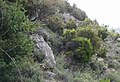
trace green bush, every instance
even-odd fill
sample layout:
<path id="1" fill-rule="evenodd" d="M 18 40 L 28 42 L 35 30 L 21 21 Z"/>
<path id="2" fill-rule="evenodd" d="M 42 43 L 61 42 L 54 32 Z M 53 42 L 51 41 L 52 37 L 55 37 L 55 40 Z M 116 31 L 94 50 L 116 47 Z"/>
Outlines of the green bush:
<path id="1" fill-rule="evenodd" d="M 62 13 L 68 13 L 72 12 L 72 6 L 70 5 L 71 4 L 66 1 L 62 1 L 64 2 L 59 6 L 59 12 Z"/>
<path id="2" fill-rule="evenodd" d="M 100 82 L 110 82 L 110 79 L 102 79 L 104 80 L 100 80 Z"/>
<path id="3" fill-rule="evenodd" d="M 67 42 L 65 48 L 66 46 L 66 51 L 71 53 L 68 54 L 72 55 L 72 57 L 76 60 L 80 62 L 85 62 L 89 61 L 92 56 L 93 52 L 92 54 L 92 46 L 89 39 L 80 37 L 76 37 L 78 38 L 74 38 L 69 42 Z"/>
<path id="4" fill-rule="evenodd" d="M 1 61 L 2 65 L 0 65 L 0 82 L 18 82 L 17 80 L 21 78 L 17 75 L 19 74 L 15 64 L 16 63 L 20 63 L 20 60 L 27 56 L 26 60 L 31 55 L 34 47 L 33 41 L 29 38 L 28 33 L 33 31 L 35 28 L 35 24 L 29 21 L 27 17 L 25 15 L 25 11 L 23 7 L 22 6 L 15 3 L 6 3 L 5 1 L 1 1 L 3 2 L 0 2 L 0 7 L 1 5 L 0 11 L 1 9 L 0 14 L 2 14 L 0 18 L 1 19 L 0 26 L 0 63 Z M 16 71 L 17 70 L 17 73 Z"/>
<path id="5" fill-rule="evenodd" d="M 42 72 L 40 67 L 39 64 L 38 64 L 32 61 L 34 60 L 28 57 L 24 58 L 26 57 L 22 58 L 18 61 L 20 62 L 15 62 L 17 66 L 17 68 L 13 62 L 9 63 L 9 65 L 7 64 L 1 63 L 0 66 L 0 82 L 39 82 L 37 81 L 41 82 L 45 82 L 41 80 L 43 79 L 42 76 Z"/>
<path id="6" fill-rule="evenodd" d="M 0 42 L 1 47 L 0 48 L 4 49 L 11 57 L 15 58 L 16 54 L 18 56 L 22 56 L 27 55 L 31 53 L 33 49 L 33 43 L 28 36 L 27 33 L 33 30 L 35 26 L 34 23 L 30 22 L 24 14 L 25 14 L 25 11 L 22 6 L 18 6 L 17 4 L 7 5 L 9 4 L 4 4 L 3 6 L 3 10 L 5 10 L 1 13 L 3 13 L 2 19 L 3 17 L 2 24 L 0 26 L 1 26 L 0 33 L 1 37 L 0 35 L 1 44 Z M 7 62 L 9 62 L 10 59 L 6 56 L 6 54 L 2 52 L 0 58 L 4 59 Z"/>
<path id="7" fill-rule="evenodd" d="M 67 21 L 66 26 L 67 29 L 76 29 L 77 27 L 77 26 L 75 21 L 71 19 L 72 20 Z"/>
<path id="8" fill-rule="evenodd" d="M 95 30 L 91 27 L 84 27 L 86 28 L 81 28 L 77 31 L 77 35 L 80 37 L 84 37 L 90 39 L 90 41 L 93 47 L 94 52 L 98 52 L 96 51 L 100 48 L 101 44 L 101 40 L 98 36 L 97 30 Z"/>
<path id="9" fill-rule="evenodd" d="M 102 37 L 102 41 L 103 40 L 108 37 L 109 33 L 107 29 L 103 27 L 102 26 L 99 30 L 98 28 L 98 35 L 101 39 Z"/>
<path id="10" fill-rule="evenodd" d="M 73 9 L 69 2 L 67 1 L 66 1 L 63 3 L 65 4 L 60 6 L 64 6 L 64 10 L 64 11 L 63 10 L 63 9 L 60 9 L 60 11 L 62 11 L 68 13 L 70 13 L 74 10 Z"/>
<path id="11" fill-rule="evenodd" d="M 27 11 L 27 13 L 26 13 L 29 17 L 30 18 L 34 17 L 32 16 L 37 16 L 38 21 L 39 20 L 43 20 L 47 18 L 46 17 L 53 15 L 57 12 L 58 6 L 62 4 L 64 2 L 61 0 L 22 0 L 24 1 L 20 1 L 24 4 L 24 6 Z"/>
<path id="12" fill-rule="evenodd" d="M 63 35 L 64 39 L 63 37 L 63 42 L 65 43 L 70 41 L 74 38 L 76 37 L 76 30 L 74 29 L 70 30 L 66 30 L 64 34 Z"/>
<path id="13" fill-rule="evenodd" d="M 53 15 L 53 16 L 48 17 L 45 22 L 45 23 L 47 26 L 49 28 L 54 32 L 60 35 L 63 34 L 64 23 L 63 22 L 61 18 L 57 16 Z"/>

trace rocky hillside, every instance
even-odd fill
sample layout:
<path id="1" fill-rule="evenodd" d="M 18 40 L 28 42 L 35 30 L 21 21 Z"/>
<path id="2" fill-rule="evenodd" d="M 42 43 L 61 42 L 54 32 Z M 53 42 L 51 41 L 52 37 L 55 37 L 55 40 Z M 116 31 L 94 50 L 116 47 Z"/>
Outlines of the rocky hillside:
<path id="1" fill-rule="evenodd" d="M 75 4 L 72 7 L 67 0 L 0 0 L 0 82 L 120 82 L 120 34 L 115 32 L 114 30 L 109 31 L 105 26 L 100 26 L 96 20 L 91 20 L 84 11 L 78 8 Z"/>

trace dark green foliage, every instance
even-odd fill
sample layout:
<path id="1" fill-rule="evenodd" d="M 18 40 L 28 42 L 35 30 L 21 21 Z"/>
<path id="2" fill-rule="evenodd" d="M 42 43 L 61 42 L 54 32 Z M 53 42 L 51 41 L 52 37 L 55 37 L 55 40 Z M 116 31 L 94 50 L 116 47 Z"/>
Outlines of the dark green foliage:
<path id="1" fill-rule="evenodd" d="M 72 48 L 76 50 L 72 52 L 74 52 L 74 56 L 78 59 L 80 60 L 78 61 L 83 61 L 84 62 L 89 61 L 92 55 L 92 46 L 90 42 L 90 40 L 87 40 L 89 39 L 78 37 L 80 38 L 76 38 L 71 41 L 75 44 L 75 47 Z"/>
<path id="2" fill-rule="evenodd" d="M 0 68 L 0 82 L 19 82 L 21 79 L 19 75 L 18 69 L 15 64 L 16 62 L 19 63 L 20 63 L 20 60 L 26 56 L 29 57 L 29 55 L 31 55 L 34 46 L 32 41 L 29 37 L 28 34 L 31 30 L 31 33 L 35 28 L 35 27 L 34 23 L 30 22 L 26 16 L 25 15 L 25 11 L 23 7 L 22 6 L 15 3 L 8 4 L 5 2 L 1 2 L 0 5 L 1 6 L 0 11 L 1 16 L 0 19 L 1 19 L 0 22 L 0 63 L 1 61 Z M 22 66 L 21 64 L 20 66 Z M 23 71 L 22 69 L 21 71 Z"/>
<path id="3" fill-rule="evenodd" d="M 0 40 L 1 43 L 0 44 L 2 49 L 4 49 L 11 57 L 15 57 L 16 55 L 18 56 L 22 56 L 30 54 L 33 48 L 32 41 L 31 41 L 26 33 L 27 33 L 33 29 L 34 29 L 34 25 L 32 23 L 31 24 L 29 20 L 27 20 L 26 16 L 24 14 L 23 8 L 19 6 L 18 8 L 16 4 L 12 4 L 14 5 L 6 5 L 3 13 L 3 18 L 2 22 L 3 21 L 1 25 L 2 25 L 1 29 L 0 30 L 0 36 L 1 34 L 0 38 L 1 42 Z M 6 54 L 2 52 L 1 56 L 0 58 L 4 58 L 3 59 L 7 61 L 5 62 L 9 62 L 9 58 L 7 58 Z"/>
<path id="4" fill-rule="evenodd" d="M 102 27 L 98 30 L 98 35 L 101 39 L 102 38 L 103 41 L 106 37 L 107 39 L 107 37 L 109 34 L 108 30 L 106 29 L 108 28 Z"/>
<path id="5" fill-rule="evenodd" d="M 70 5 L 71 4 L 66 1 L 65 2 L 65 6 L 66 12 L 71 13 L 73 10 L 72 6 Z"/>
<path id="6" fill-rule="evenodd" d="M 56 82 L 83 82 L 109 82 L 111 81 L 120 82 L 119 75 L 120 77 L 119 70 L 119 57 L 117 57 L 119 54 L 119 50 L 117 50 L 118 45 L 113 45 L 114 47 L 116 46 L 116 50 L 114 51 L 111 46 L 112 43 L 119 43 L 116 41 L 120 36 L 120 35 L 114 32 L 109 32 L 105 27 L 107 26 L 99 26 L 98 21 L 93 21 L 87 17 L 86 13 L 80 9 L 76 7 L 76 5 L 71 6 L 67 0 L 0 0 L 0 82 L 44 82 L 43 78 L 44 79 L 49 81 L 52 76 L 51 82 L 55 81 Z M 53 51 L 55 56 L 55 60 L 58 65 L 53 68 L 47 67 L 48 62 L 44 61 L 45 57 L 44 53 L 38 49 L 33 49 L 34 47 L 33 41 L 30 38 L 29 34 L 32 34 L 35 29 L 36 24 L 30 21 L 34 21 L 40 24 L 38 31 L 34 32 L 39 34 L 38 35 L 42 36 L 49 45 Z M 111 52 L 107 52 L 107 47 L 103 44 L 107 42 L 108 49 L 116 55 L 111 55 Z M 110 44 L 108 39 L 115 40 L 115 42 L 110 41 Z M 26 17 L 29 16 L 30 20 Z M 103 79 L 107 77 L 109 79 Z M 63 17 L 66 15 L 68 17 Z M 98 54 L 96 55 L 93 54 Z"/>
<path id="7" fill-rule="evenodd" d="M 63 34 L 63 30 L 64 24 L 61 18 L 57 16 L 53 15 L 53 16 L 47 18 L 47 20 L 45 22 L 48 27 L 49 28 L 54 32 L 60 35 Z"/>
<path id="8" fill-rule="evenodd" d="M 65 54 L 75 59 L 76 60 L 78 60 L 80 62 L 84 62 L 89 61 L 92 55 L 93 51 L 91 43 L 89 39 L 85 38 L 84 38 L 77 36 L 77 31 L 73 29 L 74 30 L 68 30 L 64 33 L 63 38 L 64 36 L 63 43 L 65 48 L 64 51 L 65 49 Z"/>
<path id="9" fill-rule="evenodd" d="M 46 17 L 53 15 L 57 12 L 58 7 L 62 2 L 62 0 L 27 0 L 21 3 L 24 3 L 25 8 L 27 11 L 27 13 L 26 13 L 29 17 L 30 18 L 35 17 L 33 16 L 37 17 L 38 20 L 43 20 L 44 18 L 44 21 Z"/>
<path id="10" fill-rule="evenodd" d="M 92 46 L 90 42 L 91 41 L 86 38 L 78 37 L 79 38 L 75 38 L 71 40 L 73 41 L 66 43 L 66 49 L 69 54 L 73 56 L 72 57 L 76 58 L 74 59 L 81 62 L 84 62 L 89 61 L 92 55 Z"/>
<path id="11" fill-rule="evenodd" d="M 72 16 L 73 16 L 77 19 L 81 21 L 83 21 L 86 17 L 87 19 L 87 16 L 85 12 L 77 8 L 74 8 L 72 12 Z"/>
<path id="12" fill-rule="evenodd" d="M 91 27 L 87 27 L 85 28 L 80 28 L 77 33 L 78 36 L 83 37 L 90 39 L 91 43 L 92 43 L 93 49 L 95 52 L 100 48 L 101 44 L 101 40 L 98 36 L 97 30 L 95 30 Z"/>
<path id="13" fill-rule="evenodd" d="M 77 8 L 75 4 L 74 4 L 72 7 L 68 1 L 64 1 L 64 4 L 59 7 L 60 13 L 69 13 L 70 14 L 77 19 L 81 21 L 83 21 L 86 17 L 87 19 L 87 16 L 85 12 L 78 8 Z"/>
<path id="14" fill-rule="evenodd" d="M 77 26 L 75 21 L 71 19 L 72 20 L 67 21 L 66 26 L 67 29 L 76 29 L 77 27 Z"/>
<path id="15" fill-rule="evenodd" d="M 18 67 L 17 69 L 13 62 L 9 63 L 9 65 L 1 62 L 0 60 L 1 63 L 0 64 L 1 67 L 0 68 L 0 82 L 45 82 L 43 81 L 42 80 L 41 75 L 42 77 L 40 66 L 34 62 L 32 61 L 34 60 L 29 57 L 23 57 L 25 58 L 20 58 L 19 62 L 15 62 Z M 20 70 L 20 74 L 19 72 Z"/>
<path id="16" fill-rule="evenodd" d="M 73 9 L 69 2 L 65 0 L 63 4 L 59 6 L 59 12 L 62 13 L 70 13 L 74 10 Z"/>
<path id="17" fill-rule="evenodd" d="M 34 53 L 34 57 L 33 57 L 35 62 L 36 60 L 38 63 L 42 63 L 45 58 L 45 53 L 43 51 L 39 51 L 35 50 Z"/>

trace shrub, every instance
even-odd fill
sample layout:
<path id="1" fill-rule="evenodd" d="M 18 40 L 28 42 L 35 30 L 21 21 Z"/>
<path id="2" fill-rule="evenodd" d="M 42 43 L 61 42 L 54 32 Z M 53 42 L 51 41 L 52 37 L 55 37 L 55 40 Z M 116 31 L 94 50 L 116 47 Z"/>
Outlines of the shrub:
<path id="1" fill-rule="evenodd" d="M 67 1 L 64 2 L 65 10 L 64 12 L 69 13 L 70 13 L 74 10 L 73 9 L 69 2 Z"/>
<path id="2" fill-rule="evenodd" d="M 7 3 L 4 1 L 2 2 L 0 2 L 0 7 L 1 5 L 0 11 L 1 9 L 0 14 L 2 14 L 0 18 L 1 19 L 0 26 L 0 63 L 1 61 L 3 65 L 1 66 L 0 64 L 0 82 L 16 82 L 16 81 L 21 78 L 18 75 L 18 71 L 16 67 L 14 64 L 16 63 L 20 63 L 20 60 L 24 58 L 25 56 L 29 57 L 32 53 L 34 45 L 32 40 L 29 38 L 28 33 L 33 31 L 35 28 L 35 24 L 29 21 L 27 17 L 25 15 L 25 11 L 23 7 L 22 6 L 15 3 L 10 3 L 12 4 Z M 15 71 L 17 70 L 17 72 Z"/>
<path id="3" fill-rule="evenodd" d="M 104 80 L 100 80 L 100 82 L 110 82 L 110 79 L 102 79 Z"/>
<path id="4" fill-rule="evenodd" d="M 74 57 L 76 61 L 77 60 L 81 62 L 85 62 L 89 61 L 92 55 L 92 46 L 89 39 L 80 37 L 76 37 L 78 38 L 73 38 L 71 41 L 66 43 L 66 51 L 71 53 L 69 54 L 73 56 L 71 57 Z"/>
<path id="5" fill-rule="evenodd" d="M 94 23 L 91 19 L 87 18 L 84 18 L 86 19 L 83 21 L 83 27 L 85 27 L 86 25 L 86 27 L 90 25 L 94 25 Z"/>
<path id="6" fill-rule="evenodd" d="M 29 32 L 34 30 L 32 29 L 36 29 L 33 27 L 35 27 L 34 23 L 30 22 L 25 15 L 24 16 L 25 10 L 24 11 L 23 7 L 16 5 L 18 4 L 8 5 L 6 3 L 4 7 L 3 5 L 3 10 L 5 11 L 1 13 L 3 13 L 3 18 L 2 22 L 3 21 L 1 25 L 2 25 L 0 30 L 1 40 L 0 38 L 1 42 L 0 40 L 1 43 L 0 44 L 2 49 L 3 49 L 8 53 L 9 53 L 10 56 L 14 58 L 17 56 L 22 56 L 27 55 L 31 53 L 33 49 L 33 43 L 30 39 L 27 34 Z M 7 57 L 5 53 L 1 53 L 0 59 L 1 58 L 2 58 L 7 62 L 9 62 L 10 59 Z"/>
<path id="7" fill-rule="evenodd" d="M 102 38 L 103 41 L 106 37 L 107 39 L 107 37 L 109 34 L 109 33 L 106 28 L 102 27 L 99 29 L 98 30 L 98 35 L 101 39 Z"/>
<path id="8" fill-rule="evenodd" d="M 85 27 L 87 28 L 81 28 L 77 31 L 77 35 L 80 37 L 84 37 L 90 39 L 90 41 L 93 47 L 94 52 L 98 52 L 96 51 L 100 48 L 101 44 L 101 40 L 98 36 L 97 30 L 95 30 L 90 27 Z"/>
<path id="9" fill-rule="evenodd" d="M 54 15 L 57 10 L 57 7 L 63 3 L 63 0 L 25 0 L 27 1 L 23 0 L 22 4 L 23 2 L 25 7 L 25 8 L 27 11 L 27 13 L 26 13 L 30 18 L 34 16 L 33 15 L 37 16 L 38 18 L 38 20 L 42 20 L 47 18 L 46 17 L 53 15 Z"/>
<path id="10" fill-rule="evenodd" d="M 77 27 L 77 26 L 75 21 L 71 19 L 72 20 L 69 20 L 66 24 L 66 28 L 69 29 L 76 29 Z"/>
<path id="11" fill-rule="evenodd" d="M 63 35 L 64 39 L 63 37 L 63 42 L 65 43 L 70 41 L 74 38 L 76 37 L 76 30 L 74 29 L 70 30 L 66 30 L 66 31 Z"/>
<path id="12" fill-rule="evenodd" d="M 71 13 L 72 11 L 72 6 L 70 5 L 71 4 L 66 1 L 62 1 L 64 2 L 59 6 L 59 12 L 62 13 Z"/>
<path id="13" fill-rule="evenodd" d="M 50 18 L 49 16 L 45 22 L 48 27 L 49 28 L 54 32 L 60 35 L 64 32 L 63 31 L 64 23 L 63 23 L 61 18 L 57 16 L 51 16 Z"/>

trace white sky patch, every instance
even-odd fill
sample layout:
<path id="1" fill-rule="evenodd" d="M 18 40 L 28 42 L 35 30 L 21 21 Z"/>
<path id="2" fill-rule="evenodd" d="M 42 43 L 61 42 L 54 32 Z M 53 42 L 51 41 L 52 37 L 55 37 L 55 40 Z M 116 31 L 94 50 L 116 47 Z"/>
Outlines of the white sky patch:
<path id="1" fill-rule="evenodd" d="M 116 28 L 120 27 L 120 0 L 69 0 L 67 1 L 71 3 L 71 6 L 74 2 L 76 4 L 78 8 L 83 9 L 81 10 L 85 11 L 89 18 L 93 20 L 96 19 L 100 25 L 105 24 L 105 25 L 109 25 L 110 28 Z"/>

